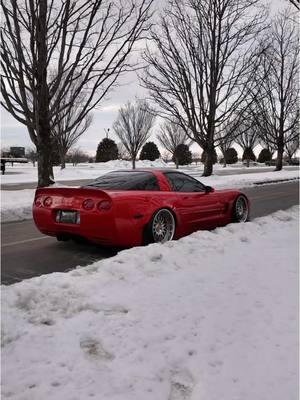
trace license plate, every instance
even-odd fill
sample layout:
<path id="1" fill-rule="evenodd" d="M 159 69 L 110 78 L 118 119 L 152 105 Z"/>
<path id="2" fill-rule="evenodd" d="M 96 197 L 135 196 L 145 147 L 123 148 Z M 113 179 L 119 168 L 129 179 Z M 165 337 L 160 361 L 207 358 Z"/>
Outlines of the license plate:
<path id="1" fill-rule="evenodd" d="M 61 223 L 75 224 L 79 224 L 80 222 L 80 216 L 79 212 L 75 211 L 62 210 L 58 210 L 56 216 L 56 222 Z"/>

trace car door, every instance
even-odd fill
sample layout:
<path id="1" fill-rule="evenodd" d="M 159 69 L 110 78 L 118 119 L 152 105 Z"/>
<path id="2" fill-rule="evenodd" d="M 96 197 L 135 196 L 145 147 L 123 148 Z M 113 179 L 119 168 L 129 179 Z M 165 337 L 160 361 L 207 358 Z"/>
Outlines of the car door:
<path id="1" fill-rule="evenodd" d="M 182 221 L 186 226 L 188 232 L 192 232 L 198 229 L 208 229 L 214 227 L 220 218 L 222 207 L 219 195 L 215 191 L 207 192 L 206 186 L 195 179 L 182 173 L 174 172 L 166 172 L 165 175 L 173 191 L 176 191 L 177 198 L 175 206 L 180 216 Z"/>

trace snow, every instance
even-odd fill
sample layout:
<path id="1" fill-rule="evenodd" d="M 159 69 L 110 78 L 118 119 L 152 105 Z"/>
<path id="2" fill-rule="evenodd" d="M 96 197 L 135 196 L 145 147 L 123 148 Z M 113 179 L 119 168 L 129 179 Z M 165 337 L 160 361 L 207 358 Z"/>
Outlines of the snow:
<path id="1" fill-rule="evenodd" d="M 1 221 L 3 222 L 18 221 L 32 218 L 32 206 L 34 195 L 35 190 L 29 189 L 24 190 L 8 191 L 1 191 Z"/>
<path id="2" fill-rule="evenodd" d="M 79 400 L 92 398 L 104 400 L 260 400 L 296 400 L 298 386 L 297 351 L 298 329 L 298 274 L 299 206 L 244 224 L 233 224 L 211 231 L 201 231 L 177 241 L 126 250 L 113 257 L 67 273 L 55 273 L 35 278 L 2 288 L 2 323 L 3 398 L 14 400 L 42 399 L 53 400 Z"/>
<path id="3" fill-rule="evenodd" d="M 217 189 L 236 188 L 243 188 L 251 186 L 257 182 L 264 183 L 272 182 L 278 180 L 286 180 L 299 178 L 299 170 L 285 170 L 274 172 L 257 172 L 245 174 L 227 175 L 213 175 L 209 177 L 202 177 L 202 170 L 197 166 L 191 166 L 180 169 L 180 171 L 187 173 L 204 183 Z M 31 209 L 34 196 L 35 190 L 26 189 L 24 190 L 2 190 L 1 213 L 1 218 L 3 222 L 16 221 L 31 218 Z M 71 179 L 93 179 L 113 170 L 125 168 L 131 168 L 130 162 L 117 160 L 99 164 L 83 164 L 77 167 L 71 168 L 67 168 L 59 173 L 62 175 L 56 174 L 57 178 L 61 181 Z M 159 159 L 154 162 L 146 161 L 138 162 L 138 168 L 160 168 L 165 166 Z M 6 175 L 15 178 L 19 176 L 19 182 L 20 184 L 22 175 Z M 27 175 L 27 179 L 30 179 L 31 173 Z"/>

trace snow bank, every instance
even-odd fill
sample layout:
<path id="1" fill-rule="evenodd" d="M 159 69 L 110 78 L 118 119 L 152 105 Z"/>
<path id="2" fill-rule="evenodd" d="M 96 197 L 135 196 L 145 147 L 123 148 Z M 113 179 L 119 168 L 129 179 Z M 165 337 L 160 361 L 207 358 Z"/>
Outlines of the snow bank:
<path id="1" fill-rule="evenodd" d="M 197 232 L 176 242 L 123 251 L 114 257 L 70 272 L 46 275 L 2 288 L 2 323 L 3 397 L 15 400 L 27 399 L 68 400 L 95 398 L 101 400 L 241 400 L 268 399 L 277 400 L 297 398 L 298 280 L 298 225 L 299 207 L 280 212 L 245 224 L 232 224 L 211 232 Z"/>
<path id="2" fill-rule="evenodd" d="M 3 222 L 18 221 L 32 218 L 32 206 L 35 190 L 29 189 L 24 190 L 10 191 L 1 191 L 1 221 Z"/>
<path id="3" fill-rule="evenodd" d="M 272 183 L 276 181 L 283 181 L 288 180 L 299 179 L 299 170 L 283 170 L 281 171 L 274 171 L 259 173 L 260 172 L 243 174 L 242 173 L 234 175 L 221 176 L 213 175 L 209 177 L 203 177 L 199 174 L 194 173 L 190 174 L 205 184 L 215 187 L 216 189 L 233 188 L 241 188 L 250 187 L 258 183 L 265 184 Z"/>

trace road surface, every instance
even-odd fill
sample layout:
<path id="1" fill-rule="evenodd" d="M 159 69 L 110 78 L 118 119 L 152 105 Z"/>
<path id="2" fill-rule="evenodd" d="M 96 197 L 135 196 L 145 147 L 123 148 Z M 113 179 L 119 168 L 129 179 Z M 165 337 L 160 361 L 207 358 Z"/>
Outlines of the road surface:
<path id="1" fill-rule="evenodd" d="M 54 272 L 60 272 L 67 271 L 79 265 L 84 266 L 98 260 L 110 257 L 116 254 L 118 250 L 112 249 L 107 249 L 89 244 L 76 244 L 72 242 L 57 242 L 55 238 L 44 236 L 39 233 L 35 227 L 32 220 L 27 221 L 2 224 L 2 283 L 9 284 L 31 277 Z M 298 182 L 288 182 L 280 184 L 268 185 L 244 189 L 244 192 L 249 196 L 251 203 L 251 218 L 260 217 L 281 209 L 286 209 L 299 203 L 299 186 Z"/>

